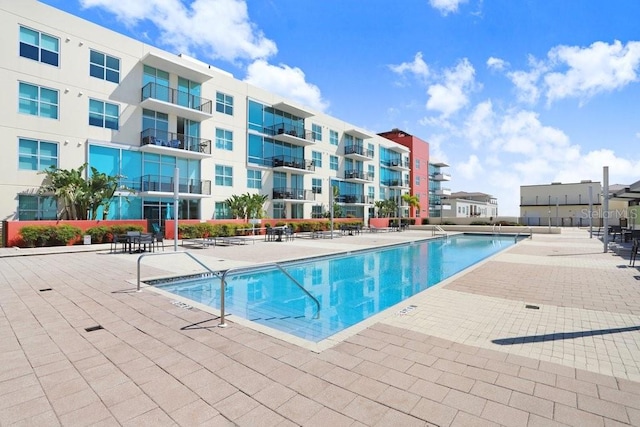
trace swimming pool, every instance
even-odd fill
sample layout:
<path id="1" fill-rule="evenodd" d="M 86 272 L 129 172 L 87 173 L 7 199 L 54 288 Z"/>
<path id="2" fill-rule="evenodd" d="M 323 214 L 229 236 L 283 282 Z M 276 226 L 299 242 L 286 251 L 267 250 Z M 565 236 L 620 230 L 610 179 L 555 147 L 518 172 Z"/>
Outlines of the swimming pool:
<path id="1" fill-rule="evenodd" d="M 287 274 L 274 267 L 258 268 L 229 275 L 226 279 L 225 301 L 226 313 L 317 343 L 378 313 L 432 286 L 476 263 L 514 244 L 514 236 L 488 236 L 463 234 L 441 239 L 432 239 L 385 247 L 280 264 Z M 156 286 L 163 290 L 218 309 L 220 305 L 220 279 L 216 277 L 202 277 Z M 319 302 L 320 311 L 316 302 L 293 282 L 292 277 Z"/>

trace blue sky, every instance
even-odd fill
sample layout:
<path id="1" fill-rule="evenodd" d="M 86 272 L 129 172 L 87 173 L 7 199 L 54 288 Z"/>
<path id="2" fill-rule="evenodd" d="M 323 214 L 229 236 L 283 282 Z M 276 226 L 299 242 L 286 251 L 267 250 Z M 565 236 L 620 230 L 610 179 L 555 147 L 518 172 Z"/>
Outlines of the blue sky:
<path id="1" fill-rule="evenodd" d="M 187 53 L 253 84 L 376 133 L 399 128 L 429 142 L 432 160 L 448 162 L 453 180 L 445 185 L 454 191 L 483 192 L 497 196 L 501 215 L 518 215 L 519 186 L 555 182 L 577 182 L 584 179 L 602 181 L 602 166 L 609 166 L 610 184 L 629 184 L 640 179 L 640 25 L 640 0 L 584 0 L 562 1 L 520 0 L 241 0 L 43 0 L 48 4 L 173 53 Z"/>

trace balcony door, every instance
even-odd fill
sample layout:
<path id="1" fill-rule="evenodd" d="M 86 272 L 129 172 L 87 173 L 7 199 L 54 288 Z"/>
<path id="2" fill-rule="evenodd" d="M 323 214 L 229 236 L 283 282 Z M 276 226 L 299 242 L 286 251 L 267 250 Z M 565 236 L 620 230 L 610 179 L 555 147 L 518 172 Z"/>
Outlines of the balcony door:
<path id="1" fill-rule="evenodd" d="M 181 143 L 181 148 L 192 151 L 199 151 L 200 131 L 200 123 L 195 121 L 180 117 L 177 117 L 177 136 Z"/>

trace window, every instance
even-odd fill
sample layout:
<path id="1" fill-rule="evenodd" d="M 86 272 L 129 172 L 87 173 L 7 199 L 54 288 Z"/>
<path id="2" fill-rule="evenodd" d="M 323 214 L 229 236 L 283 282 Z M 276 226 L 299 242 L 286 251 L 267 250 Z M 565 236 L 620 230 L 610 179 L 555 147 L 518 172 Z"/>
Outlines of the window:
<path id="1" fill-rule="evenodd" d="M 337 171 L 338 169 L 338 157 L 336 156 L 330 155 L 330 169 L 333 170 Z"/>
<path id="2" fill-rule="evenodd" d="M 416 169 L 420 169 L 420 159 L 415 159 L 415 167 Z"/>
<path id="3" fill-rule="evenodd" d="M 25 170 L 40 171 L 48 168 L 51 166 L 58 167 L 58 145 L 55 143 L 21 138 L 19 140 L 19 170 Z"/>
<path id="4" fill-rule="evenodd" d="M 320 178 L 312 178 L 312 192 L 315 194 L 321 194 L 322 192 L 322 179 Z"/>
<path id="5" fill-rule="evenodd" d="M 339 143 L 338 132 L 333 130 L 330 130 L 329 132 L 330 140 L 330 144 L 337 146 Z"/>
<path id="6" fill-rule="evenodd" d="M 368 143 L 368 151 L 370 152 L 366 154 L 369 156 L 369 153 L 372 157 L 375 150 L 374 145 L 373 143 Z"/>
<path id="7" fill-rule="evenodd" d="M 55 119 L 58 119 L 58 91 L 21 82 L 19 85 L 19 112 L 21 113 Z"/>
<path id="8" fill-rule="evenodd" d="M 21 26 L 20 29 L 20 47 L 19 45 L 20 56 L 58 67 L 59 63 L 59 39 L 55 37 Z"/>
<path id="9" fill-rule="evenodd" d="M 368 173 L 371 179 L 372 178 L 375 176 L 375 166 L 373 165 L 368 165 Z"/>
<path id="10" fill-rule="evenodd" d="M 420 185 L 420 176 L 416 176 L 415 179 L 415 185 L 418 186 Z"/>
<path id="11" fill-rule="evenodd" d="M 233 132 L 225 129 L 216 128 L 216 133 L 215 148 L 219 149 L 231 151 L 233 150 Z"/>
<path id="12" fill-rule="evenodd" d="M 18 195 L 18 220 L 53 220 L 57 219 L 57 202 L 55 197 L 28 195 Z"/>
<path id="13" fill-rule="evenodd" d="M 89 104 L 89 125 L 118 130 L 119 126 L 119 106 L 115 104 L 112 104 L 98 100 L 90 99 Z"/>
<path id="14" fill-rule="evenodd" d="M 322 167 L 322 152 L 312 151 L 312 157 L 313 163 L 315 167 Z"/>
<path id="15" fill-rule="evenodd" d="M 321 141 L 322 139 L 322 128 L 321 126 L 316 124 L 312 124 L 312 137 L 313 141 Z"/>
<path id="16" fill-rule="evenodd" d="M 117 58 L 92 50 L 90 52 L 90 76 L 116 83 L 119 83 L 120 73 L 120 60 Z"/>
<path id="17" fill-rule="evenodd" d="M 371 186 L 368 186 L 368 196 L 372 201 L 375 197 L 375 187 Z"/>
<path id="18" fill-rule="evenodd" d="M 220 165 L 215 165 L 215 185 L 222 186 L 229 186 L 229 187 L 233 186 L 233 176 L 232 167 Z"/>
<path id="19" fill-rule="evenodd" d="M 233 115 L 233 97 L 217 91 L 216 96 L 216 111 L 222 113 L 229 115 Z"/>
<path id="20" fill-rule="evenodd" d="M 215 207 L 214 218 L 217 219 L 232 219 L 231 212 L 229 208 L 229 205 L 225 202 L 215 202 Z"/>
<path id="21" fill-rule="evenodd" d="M 257 170 L 247 170 L 247 184 L 248 188 L 261 189 L 262 187 L 262 176 L 261 171 Z"/>
<path id="22" fill-rule="evenodd" d="M 323 216 L 323 209 L 322 205 L 315 205 L 313 206 L 312 207 L 312 212 L 311 217 L 314 218 L 322 218 Z"/>

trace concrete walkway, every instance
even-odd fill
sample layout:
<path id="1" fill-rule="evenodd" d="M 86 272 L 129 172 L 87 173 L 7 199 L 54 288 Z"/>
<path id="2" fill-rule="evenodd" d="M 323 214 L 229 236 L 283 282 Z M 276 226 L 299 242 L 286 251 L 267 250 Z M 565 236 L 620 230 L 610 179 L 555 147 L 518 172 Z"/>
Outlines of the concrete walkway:
<path id="1" fill-rule="evenodd" d="M 285 337 L 237 321 L 219 329 L 217 316 L 147 288 L 135 293 L 137 255 L 108 253 L 108 245 L 60 249 L 66 253 L 46 254 L 51 249 L 0 249 L 0 425 L 66 426 L 101 425 L 382 426 L 412 425 L 465 426 L 501 425 L 512 426 L 566 425 L 581 426 L 640 425 L 640 285 L 638 269 L 627 267 L 628 260 L 602 250 L 602 243 L 583 230 L 564 229 L 560 235 L 537 235 L 406 301 L 409 311 L 390 309 L 314 352 Z M 425 238 L 426 232 L 411 231 L 400 233 L 373 233 L 329 239 L 300 239 L 279 243 L 256 240 L 255 244 L 188 250 L 212 269 L 298 258 Z M 145 278 L 201 271 L 200 267 L 182 254 L 145 257 L 142 271 Z"/>

